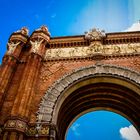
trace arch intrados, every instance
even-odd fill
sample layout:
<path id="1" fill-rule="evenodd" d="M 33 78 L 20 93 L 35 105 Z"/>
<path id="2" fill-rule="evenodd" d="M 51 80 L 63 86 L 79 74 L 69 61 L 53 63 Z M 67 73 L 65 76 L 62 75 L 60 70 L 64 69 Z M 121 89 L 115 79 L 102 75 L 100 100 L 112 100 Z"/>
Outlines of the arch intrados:
<path id="1" fill-rule="evenodd" d="M 123 87 L 124 85 L 129 89 L 134 91 L 135 93 L 140 94 L 140 90 L 137 86 L 137 84 L 136 84 L 132 81 L 130 82 L 129 80 L 122 77 L 120 77 L 109 75 L 99 74 L 101 75 L 96 75 L 88 77 L 84 77 L 84 78 L 74 82 L 75 83 L 73 83 L 63 91 L 57 100 L 56 104 L 55 104 L 52 121 L 55 125 L 56 124 L 59 110 L 60 110 L 60 106 L 61 107 L 63 102 L 65 101 L 68 96 L 76 90 L 87 85 L 92 84 L 100 83 L 102 81 L 104 83 L 111 83 L 119 85 Z M 103 78 L 104 75 L 104 80 Z"/>
<path id="2" fill-rule="evenodd" d="M 125 103 L 121 102 L 119 104 L 119 98 L 117 101 L 115 98 L 114 102 L 112 99 L 114 95 L 110 95 L 112 96 L 108 99 L 105 100 L 109 102 L 114 106 L 112 107 L 108 106 L 110 105 L 103 106 L 102 104 L 102 100 L 98 105 L 101 105 L 99 106 L 90 107 L 81 112 L 77 110 L 77 114 L 72 114 L 72 112 L 78 108 L 82 109 L 82 106 L 84 106 L 84 102 L 83 104 L 82 102 L 80 106 L 78 102 L 81 102 L 79 101 L 77 102 L 79 106 L 76 108 L 76 105 L 72 105 L 75 106 L 73 109 L 71 104 L 71 106 L 69 105 L 71 102 L 72 101 L 70 101 L 66 104 L 63 103 L 65 103 L 67 98 L 70 100 L 70 97 L 68 97 L 73 94 L 74 94 L 75 97 L 75 93 L 68 93 L 68 90 L 73 91 L 70 88 L 66 89 L 65 93 L 69 96 L 64 96 L 61 98 L 64 98 L 63 101 L 62 105 L 61 103 L 59 110 L 57 105 L 58 113 L 60 113 L 65 119 L 64 119 L 65 121 L 61 121 L 61 124 L 63 127 L 67 122 L 66 121 L 67 120 L 69 120 L 69 117 L 71 113 L 73 117 L 68 123 L 69 125 L 68 124 L 67 128 L 63 128 L 67 130 L 70 124 L 77 118 L 79 117 L 79 115 L 86 113 L 84 112 L 99 110 L 106 110 L 114 112 L 119 114 L 123 116 L 129 120 L 137 129 L 138 131 L 138 126 L 136 126 L 134 119 L 128 112 L 134 112 L 136 113 L 132 105 L 134 105 L 136 101 L 139 98 L 137 98 L 135 93 L 133 93 L 132 88 L 134 91 L 135 84 L 134 87 L 128 87 L 130 86 L 128 80 L 126 81 L 123 79 L 118 78 L 117 80 L 115 76 L 116 81 L 114 83 L 123 88 L 125 83 L 125 89 L 122 89 L 125 90 L 126 88 L 126 91 L 125 91 L 121 92 L 124 94 L 124 95 L 121 95 L 122 98 L 124 96 L 128 89 L 129 91 L 130 90 L 128 95 L 130 95 L 130 96 L 126 97 L 125 98 Z M 90 80 L 90 85 L 91 83 L 94 84 L 102 82 L 100 81 L 102 77 L 101 76 L 97 76 L 93 78 L 93 82 L 91 79 L 91 78 L 86 80 L 85 78 L 82 82 L 81 80 L 81 82 L 82 84 L 76 83 L 79 85 L 85 86 L 84 85 L 85 84 L 89 84 L 88 80 Z M 113 79 L 109 76 L 105 76 L 103 83 L 111 83 L 111 81 L 114 81 L 114 76 Z M 131 103 L 130 102 L 130 107 L 126 102 L 128 102 L 133 99 L 134 96 L 135 100 L 134 98 L 135 101 Z M 57 120 L 61 120 L 61 118 L 59 118 L 59 114 L 55 114 Z M 63 108 L 61 112 L 61 108 L 63 107 L 66 106 L 66 110 L 64 112 Z M 66 115 L 65 115 L 69 109 L 71 109 L 71 112 Z M 87 100 L 87 103 L 90 104 L 90 100 L 89 102 L 87 98 L 86 100 L 85 98 L 85 102 Z M 76 86 L 78 90 L 81 87 L 78 87 L 74 84 L 73 86 Z M 128 108 L 128 111 L 122 111 Z M 59 123 L 55 123 L 57 124 L 58 127 L 59 125 Z M 75 89 L 73 92 L 77 92 Z M 111 78 L 113 80 L 108 80 Z M 113 105 L 117 105 L 116 107 Z M 75 101 L 72 102 L 73 104 Z M 118 91 L 120 90 L 121 91 L 119 88 Z M 134 95 L 131 96 L 131 95 L 132 94 Z M 140 111 L 138 110 L 136 110 L 136 111 Z M 63 129 L 62 128 L 62 127 L 59 128 Z M 82 83 L 83 82 L 84 82 L 84 84 Z M 135 92 L 137 91 L 136 89 Z M 64 125 L 62 125 L 63 124 L 64 122 Z M 70 87 L 72 88 L 74 87 Z M 122 109 L 121 107 L 122 105 Z M 134 107 L 135 109 L 135 105 Z M 115 94 L 116 96 L 116 93 Z M 102 94 L 101 95 L 102 97 Z"/>

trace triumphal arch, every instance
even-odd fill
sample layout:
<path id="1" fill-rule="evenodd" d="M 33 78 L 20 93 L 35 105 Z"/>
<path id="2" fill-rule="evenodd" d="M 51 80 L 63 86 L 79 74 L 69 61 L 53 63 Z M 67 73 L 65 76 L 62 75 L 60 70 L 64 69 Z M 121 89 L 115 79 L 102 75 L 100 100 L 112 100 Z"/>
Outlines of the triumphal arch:
<path id="1" fill-rule="evenodd" d="M 107 33 L 98 29 L 93 29 L 87 32 L 83 35 L 75 36 L 51 37 L 47 27 L 43 26 L 36 30 L 29 36 L 26 27 L 10 35 L 7 45 L 7 51 L 4 56 L 0 69 L 0 140 L 32 140 L 36 139 L 43 140 L 65 140 L 65 137 L 67 130 L 74 120 L 80 116 L 88 112 L 98 110 L 106 110 L 118 113 L 128 119 L 136 128 L 140 134 L 140 32 L 129 32 Z"/>

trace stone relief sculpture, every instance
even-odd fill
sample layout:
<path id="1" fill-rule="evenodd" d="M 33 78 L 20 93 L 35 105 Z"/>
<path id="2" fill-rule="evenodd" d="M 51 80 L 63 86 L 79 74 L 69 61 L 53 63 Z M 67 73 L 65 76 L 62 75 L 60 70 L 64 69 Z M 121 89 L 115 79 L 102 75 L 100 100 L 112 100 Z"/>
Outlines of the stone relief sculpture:
<path id="1" fill-rule="evenodd" d="M 60 57 L 61 55 L 61 58 L 64 54 L 63 51 L 65 50 L 59 49 L 55 52 L 55 56 Z"/>
<path id="2" fill-rule="evenodd" d="M 36 53 L 39 49 L 40 46 L 43 41 L 43 39 L 39 41 L 38 40 L 32 41 L 30 39 L 31 47 L 32 45 L 31 51 L 34 53 Z"/>
<path id="3" fill-rule="evenodd" d="M 7 54 L 11 54 L 15 51 L 16 47 L 20 44 L 20 42 L 14 43 L 16 42 L 8 42 L 8 49 Z"/>
<path id="4" fill-rule="evenodd" d="M 45 54 L 45 60 L 47 58 L 51 58 L 52 54 L 52 50 L 51 52 L 52 49 L 48 49 Z"/>
<path id="5" fill-rule="evenodd" d="M 128 47 L 127 52 L 129 52 L 136 53 L 138 48 L 136 47 L 134 47 L 130 44 L 128 44 Z"/>
<path id="6" fill-rule="evenodd" d="M 113 53 L 121 53 L 122 51 L 120 46 L 114 45 L 116 46 L 113 46 L 112 50 L 113 48 Z"/>
<path id="7" fill-rule="evenodd" d="M 92 53 L 103 53 L 103 45 L 99 43 L 93 43 L 89 46 L 92 48 Z"/>
<path id="8" fill-rule="evenodd" d="M 103 30 L 100 31 L 97 27 L 97 29 L 95 28 L 91 29 L 90 31 L 86 32 L 85 33 L 85 39 L 92 40 L 96 40 L 100 39 L 105 36 L 105 31 Z"/>
<path id="9" fill-rule="evenodd" d="M 140 52 L 140 43 L 134 44 L 128 44 L 118 45 L 120 44 L 116 45 L 103 45 L 99 43 L 95 42 L 97 43 L 91 43 L 91 45 L 89 46 L 82 47 L 66 48 L 62 48 L 50 49 L 46 50 L 45 60 L 46 59 L 62 58 L 71 57 L 84 57 L 96 54 L 96 53 L 100 53 L 108 55 L 111 54 L 127 54 L 136 53 Z"/>

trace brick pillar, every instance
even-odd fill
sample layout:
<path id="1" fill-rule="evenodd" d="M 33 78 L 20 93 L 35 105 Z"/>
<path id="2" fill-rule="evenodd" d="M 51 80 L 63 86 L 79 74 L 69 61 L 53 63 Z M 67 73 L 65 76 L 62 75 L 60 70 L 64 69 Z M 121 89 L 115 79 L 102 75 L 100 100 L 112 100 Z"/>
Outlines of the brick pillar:
<path id="1" fill-rule="evenodd" d="M 39 29 L 33 32 L 30 38 L 28 43 L 30 47 L 29 54 L 28 52 L 27 60 L 20 83 L 19 82 L 19 87 L 17 91 L 17 95 L 15 99 L 11 113 L 11 117 L 18 117 L 28 121 L 30 117 L 30 108 L 32 100 L 34 96 L 35 90 L 35 83 L 37 78 L 38 72 L 40 68 L 41 62 L 44 56 L 45 52 L 45 47 L 48 42 L 49 42 L 50 36 L 48 31 L 46 27 L 45 28 L 44 26 Z"/>
<path id="2" fill-rule="evenodd" d="M 22 49 L 24 45 L 25 45 L 28 38 L 27 34 L 28 32 L 29 31 L 25 28 L 22 28 L 22 29 L 18 31 L 13 33 L 10 37 L 7 45 L 8 47 L 8 49 L 4 57 L 3 56 L 3 60 L 0 71 L 0 110 L 1 110 L 6 94 L 6 93 L 8 86 L 8 82 L 10 82 L 13 74 L 16 68 L 17 63 Z"/>

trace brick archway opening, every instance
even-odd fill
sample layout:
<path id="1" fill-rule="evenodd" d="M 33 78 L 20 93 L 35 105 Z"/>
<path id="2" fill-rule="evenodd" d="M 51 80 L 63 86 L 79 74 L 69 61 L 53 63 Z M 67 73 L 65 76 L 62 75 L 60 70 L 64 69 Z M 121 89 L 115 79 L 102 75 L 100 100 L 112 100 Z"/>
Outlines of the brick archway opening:
<path id="1" fill-rule="evenodd" d="M 56 123 L 57 132 L 59 140 L 64 140 L 65 138 L 66 132 L 69 127 L 70 124 L 77 118 L 83 114 L 90 111 L 99 110 L 106 110 L 114 112 L 119 114 L 123 116 L 129 120 L 136 128 L 140 133 L 140 124 L 139 120 L 140 116 L 139 111 L 140 113 L 139 105 L 140 107 L 140 102 L 137 100 L 140 98 L 138 94 L 133 91 L 133 89 L 126 87 L 125 84 L 128 84 L 121 79 L 103 75 L 101 76 L 97 76 L 83 80 L 74 85 L 70 88 L 73 88 L 78 85 L 84 85 L 79 88 L 75 90 L 65 98 L 64 102 L 62 103 L 58 113 L 56 113 L 57 118 Z M 89 83 L 85 85 L 82 84 L 85 83 Z M 113 83 L 112 81 L 116 81 L 115 80 L 117 81 Z M 67 93 L 68 95 L 68 91 L 67 89 Z"/>
<path id="2" fill-rule="evenodd" d="M 123 116 L 131 122 L 136 128 L 140 135 L 140 120 L 139 122 L 140 114 L 140 83 L 139 79 L 140 77 L 139 73 L 133 71 L 122 67 L 107 65 L 102 65 L 100 66 L 94 66 L 83 68 L 79 70 L 73 71 L 72 73 L 68 74 L 60 79 L 55 83 L 52 86 L 46 93 L 41 103 L 38 117 L 40 122 L 47 122 L 55 128 L 56 134 L 52 136 L 57 140 L 64 140 L 65 138 L 66 132 L 72 122 L 80 116 L 90 111 L 101 110 L 106 110 L 114 112 Z"/>

